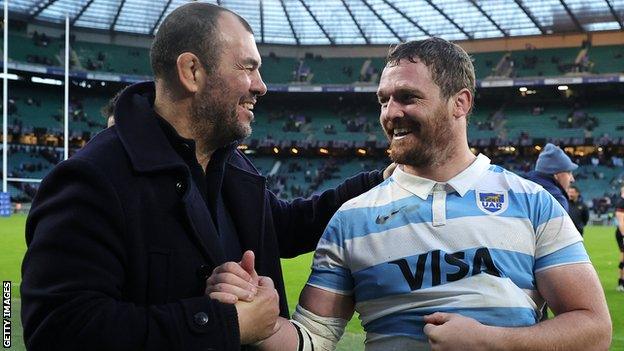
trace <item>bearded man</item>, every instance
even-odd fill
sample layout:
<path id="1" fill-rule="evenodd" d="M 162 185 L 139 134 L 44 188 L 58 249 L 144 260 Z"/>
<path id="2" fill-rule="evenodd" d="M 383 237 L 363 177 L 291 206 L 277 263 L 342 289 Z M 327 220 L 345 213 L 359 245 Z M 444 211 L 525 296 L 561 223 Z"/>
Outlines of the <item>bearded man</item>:
<path id="1" fill-rule="evenodd" d="M 313 251 L 329 219 L 342 203 L 382 182 L 382 172 L 363 173 L 318 196 L 285 203 L 265 188 L 266 181 L 237 148 L 237 142 L 250 135 L 254 104 L 267 90 L 259 72 L 261 61 L 249 23 L 235 13 L 218 6 L 205 3 L 190 3 L 176 9 L 164 20 L 157 33 L 150 53 L 155 82 L 139 83 L 124 90 L 115 106 L 115 125 L 101 132 L 73 157 L 57 166 L 43 181 L 28 217 L 26 235 L 28 249 L 23 262 L 21 293 L 24 336 L 28 350 L 235 350 L 273 334 L 278 313 L 287 318 L 288 312 L 279 259 Z M 205 296 L 206 280 L 215 267 L 227 261 L 242 261 L 243 268 L 254 269 L 264 277 L 245 283 L 250 290 L 249 303 L 226 304 Z"/>
<path id="2" fill-rule="evenodd" d="M 280 319 L 278 332 L 260 344 L 263 350 L 333 350 L 354 310 L 358 312 L 366 335 L 365 350 L 607 350 L 610 344 L 611 322 L 601 285 L 584 249 L 581 237 L 563 208 L 541 187 L 495 165 L 485 155 L 473 156 L 467 143 L 467 126 L 475 89 L 474 69 L 469 56 L 458 46 L 440 38 L 402 43 L 390 51 L 377 93 L 381 108 L 380 121 L 391 143 L 391 159 L 399 165 L 390 178 L 371 190 L 345 203 L 332 218 L 316 250 L 310 276 L 291 321 Z M 540 322 L 540 308 L 546 301 L 555 313 L 554 319 Z M 222 274 L 216 274 L 208 281 L 217 283 L 223 281 Z"/>

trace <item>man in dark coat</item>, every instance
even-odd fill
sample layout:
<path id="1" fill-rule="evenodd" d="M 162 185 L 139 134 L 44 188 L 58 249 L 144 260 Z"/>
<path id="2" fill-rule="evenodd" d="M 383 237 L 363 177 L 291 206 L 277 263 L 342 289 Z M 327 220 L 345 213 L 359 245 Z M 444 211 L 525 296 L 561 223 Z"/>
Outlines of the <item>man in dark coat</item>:
<path id="1" fill-rule="evenodd" d="M 544 187 L 562 206 L 567 212 L 568 204 L 567 189 L 575 180 L 572 172 L 578 168 L 578 165 L 571 161 L 562 149 L 548 142 L 541 152 L 536 163 L 535 170 L 527 173 L 524 177 Z"/>
<path id="2" fill-rule="evenodd" d="M 279 260 L 313 250 L 328 220 L 343 202 L 382 182 L 382 172 L 370 172 L 355 177 L 333 189 L 306 200 L 281 201 L 265 187 L 266 180 L 237 148 L 236 141 L 249 136 L 256 99 L 267 91 L 259 73 L 260 59 L 249 25 L 240 16 L 220 7 L 204 3 L 191 3 L 174 10 L 161 24 L 150 54 L 156 82 L 140 83 L 124 90 L 115 108 L 116 125 L 103 131 L 73 157 L 57 166 L 43 181 L 33 204 L 26 226 L 27 251 L 22 266 L 22 319 L 26 344 L 29 350 L 238 350 L 271 334 L 278 315 L 289 316 Z M 255 268 L 262 277 L 253 302 L 227 305 L 205 296 L 205 284 L 213 269 L 227 261 L 240 261 L 246 249 L 255 252 Z"/>
<path id="3" fill-rule="evenodd" d="M 562 149 L 548 142 L 539 155 L 534 171 L 529 172 L 523 177 L 540 185 L 558 201 L 567 213 L 569 208 L 568 204 L 567 189 L 575 180 L 572 172 L 578 168 L 578 165 L 571 161 Z M 548 319 L 548 307 L 545 305 L 542 310 L 542 320 Z"/>
<path id="4" fill-rule="evenodd" d="M 584 233 L 584 228 L 589 220 L 589 210 L 587 206 L 583 201 L 579 190 L 577 186 L 572 185 L 568 188 L 567 192 L 569 199 L 569 208 L 568 212 L 575 226 L 582 236 Z"/>

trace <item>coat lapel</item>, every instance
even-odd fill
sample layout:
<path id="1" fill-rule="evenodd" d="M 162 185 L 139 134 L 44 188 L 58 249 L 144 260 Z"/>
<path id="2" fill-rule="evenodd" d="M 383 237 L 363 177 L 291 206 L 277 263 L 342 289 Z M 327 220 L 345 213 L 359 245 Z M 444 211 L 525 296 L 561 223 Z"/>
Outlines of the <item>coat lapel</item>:
<path id="1" fill-rule="evenodd" d="M 265 222 L 265 178 L 238 168 L 227 162 L 223 186 L 223 192 L 225 201 L 235 223 L 242 250 L 252 250 L 256 255 L 256 261 L 259 262 L 262 258 L 258 256 L 262 250 L 262 244 L 264 240 Z"/>
<path id="2" fill-rule="evenodd" d="M 171 146 L 166 136 L 159 125 L 151 104 L 154 93 L 154 82 L 147 82 L 134 85 L 124 90 L 115 108 L 116 128 L 120 138 L 135 170 L 142 173 L 158 173 L 166 171 L 174 171 L 181 175 L 187 189 L 181 197 L 185 215 L 189 223 L 191 233 L 187 233 L 198 247 L 206 259 L 216 264 L 224 263 L 225 256 L 214 223 L 203 198 L 190 176 L 188 168 L 182 159 Z"/>
<path id="3" fill-rule="evenodd" d="M 218 265 L 225 262 L 225 257 L 220 240 L 217 235 L 217 231 L 212 219 L 211 215 L 196 185 L 191 180 L 189 189 L 182 200 L 185 212 L 188 220 L 191 226 L 192 231 L 191 235 L 201 249 L 205 257 L 216 265 Z"/>

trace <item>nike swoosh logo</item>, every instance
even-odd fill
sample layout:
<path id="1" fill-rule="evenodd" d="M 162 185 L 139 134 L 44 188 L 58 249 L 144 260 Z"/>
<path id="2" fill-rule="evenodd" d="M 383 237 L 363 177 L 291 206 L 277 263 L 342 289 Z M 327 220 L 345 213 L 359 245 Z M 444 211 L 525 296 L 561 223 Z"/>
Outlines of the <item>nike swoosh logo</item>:
<path id="1" fill-rule="evenodd" d="M 390 214 L 386 215 L 378 215 L 376 219 L 375 223 L 381 225 L 385 224 L 389 219 L 403 209 L 405 206 L 391 212 Z"/>

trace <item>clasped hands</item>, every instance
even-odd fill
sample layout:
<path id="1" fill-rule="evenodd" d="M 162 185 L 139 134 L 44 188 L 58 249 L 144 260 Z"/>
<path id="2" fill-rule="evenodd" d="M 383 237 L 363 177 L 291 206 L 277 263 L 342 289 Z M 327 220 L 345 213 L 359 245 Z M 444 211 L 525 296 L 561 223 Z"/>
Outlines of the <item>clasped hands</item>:
<path id="1" fill-rule="evenodd" d="M 206 280 L 206 295 L 223 303 L 234 304 L 238 313 L 241 344 L 249 344 L 259 342 L 273 335 L 279 328 L 277 321 L 279 314 L 279 296 L 274 287 L 273 281 L 268 277 L 260 276 L 256 273 L 254 263 L 255 257 L 253 251 L 246 251 L 240 262 L 227 262 L 214 269 L 211 276 Z M 486 327 L 474 319 L 457 314 L 437 312 L 432 314 L 424 316 L 425 325 L 424 330 L 433 351 L 454 350 L 483 350 L 487 339 Z"/>
<path id="2" fill-rule="evenodd" d="M 256 343 L 273 335 L 278 329 L 277 319 L 279 315 L 279 296 L 271 278 L 258 275 L 255 270 L 255 257 L 253 251 L 246 251 L 240 262 L 227 262 L 214 269 L 211 275 L 206 281 L 205 294 L 212 299 L 228 304 L 234 304 L 237 310 L 241 345 Z"/>

